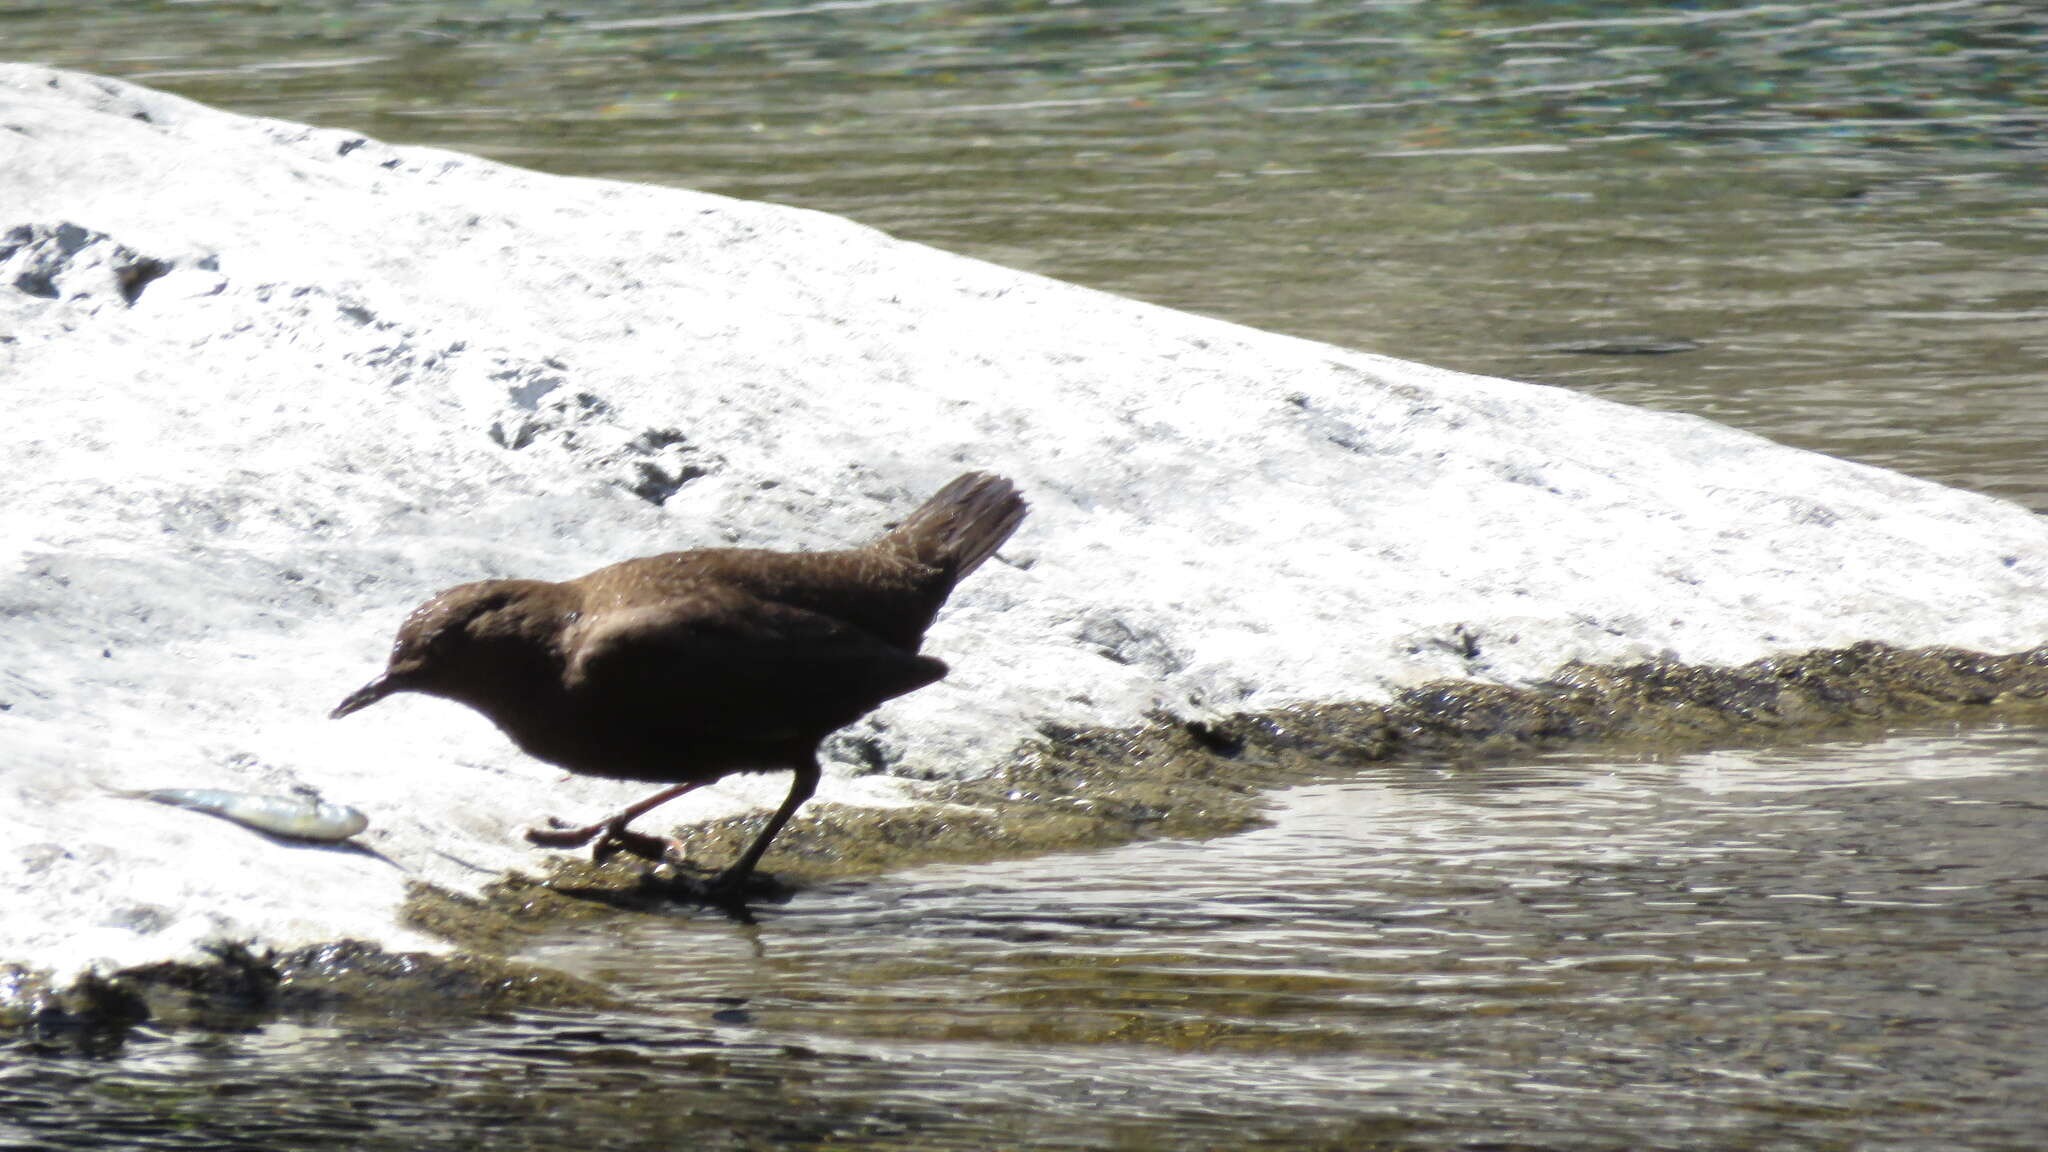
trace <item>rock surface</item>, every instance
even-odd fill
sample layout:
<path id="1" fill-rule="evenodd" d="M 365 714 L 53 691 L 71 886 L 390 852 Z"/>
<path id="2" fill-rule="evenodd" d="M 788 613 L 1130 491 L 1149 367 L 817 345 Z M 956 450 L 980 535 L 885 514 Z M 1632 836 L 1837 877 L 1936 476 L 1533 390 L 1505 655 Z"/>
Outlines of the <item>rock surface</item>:
<path id="1" fill-rule="evenodd" d="M 0 748 L 0 957 L 60 972 L 188 957 L 207 939 L 238 936 L 286 947 L 353 936 L 397 948 L 431 946 L 394 920 L 410 880 L 463 889 L 543 858 L 516 831 L 550 812 L 584 819 L 638 794 L 636 786 L 563 779 L 451 704 L 406 698 L 336 724 L 325 711 L 375 671 L 401 615 L 435 589 L 488 575 L 567 577 L 626 556 L 708 544 L 832 548 L 865 539 L 969 466 L 1011 475 L 1035 504 L 1018 538 L 961 589 L 927 644 L 955 672 L 839 737 L 825 799 L 886 805 L 901 795 L 890 776 L 988 772 L 1034 731 L 1321 700 L 1371 699 L 1446 676 L 1524 684 L 1567 663 L 1665 658 L 1716 664 L 1863 640 L 2009 651 L 2048 640 L 2048 525 L 2022 508 L 1677 416 L 1305 342 L 1145 305 L 918 246 L 821 214 L 671 189 L 561 178 L 341 132 L 237 116 L 130 85 L 30 66 L 0 66 L 0 454 Z M 104 790 L 169 786 L 318 791 L 371 814 L 363 841 L 388 857 L 283 845 L 218 820 L 112 796 Z M 780 796 L 781 775 L 732 781 L 664 814 L 715 817 Z"/>

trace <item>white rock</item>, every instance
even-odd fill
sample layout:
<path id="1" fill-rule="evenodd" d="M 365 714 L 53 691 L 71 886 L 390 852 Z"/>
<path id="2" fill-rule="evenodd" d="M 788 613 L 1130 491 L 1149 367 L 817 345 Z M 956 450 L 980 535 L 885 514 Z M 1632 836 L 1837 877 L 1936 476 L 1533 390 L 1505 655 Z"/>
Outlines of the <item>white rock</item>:
<path id="1" fill-rule="evenodd" d="M 0 67 L 0 496 L 0 844 L 0 957 L 68 971 L 181 956 L 219 934 L 285 945 L 354 935 L 397 947 L 432 946 L 394 922 L 407 879 L 465 888 L 544 858 L 517 831 L 547 813 L 590 818 L 640 793 L 636 786 L 572 779 L 521 756 L 477 716 L 444 702 L 402 697 L 340 723 L 324 713 L 377 669 L 402 613 L 437 588 L 489 575 L 567 577 L 623 557 L 709 543 L 828 548 L 866 539 L 967 466 L 1011 475 L 1035 504 L 1018 538 L 962 588 L 928 641 L 953 676 L 886 708 L 859 732 L 897 768 L 965 776 L 993 769 L 1040 724 L 1127 724 L 1154 706 L 1188 714 L 1320 699 L 1374 699 L 1436 677 L 1530 681 L 1565 663 L 1667 656 L 1712 664 L 1865 639 L 2010 651 L 2048 639 L 2042 520 L 2012 504 L 1778 445 L 1707 422 L 1315 344 L 1149 306 L 917 246 L 826 215 L 676 190 L 541 175 L 458 155 L 220 112 L 125 84 L 27 66 Z M 106 795 L 99 787 L 320 788 L 372 815 L 365 840 L 409 871 L 351 852 L 284 847 L 216 819 Z M 782 775 L 731 781 L 663 814 L 696 819 L 778 799 Z M 893 803 L 891 779 L 839 773 L 826 799 Z"/>

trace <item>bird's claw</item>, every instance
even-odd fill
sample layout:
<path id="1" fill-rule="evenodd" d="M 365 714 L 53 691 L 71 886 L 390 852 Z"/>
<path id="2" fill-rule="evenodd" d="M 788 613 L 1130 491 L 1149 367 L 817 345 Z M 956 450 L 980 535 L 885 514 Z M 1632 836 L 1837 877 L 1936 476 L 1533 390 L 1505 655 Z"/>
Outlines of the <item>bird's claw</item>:
<path id="1" fill-rule="evenodd" d="M 680 866 L 672 870 L 649 873 L 642 877 L 643 888 L 669 899 L 685 901 L 722 909 L 728 912 L 744 912 L 751 894 L 747 878 L 734 879 L 724 872 L 707 876 L 700 872 L 693 874 Z"/>
<path id="2" fill-rule="evenodd" d="M 572 827 L 553 817 L 548 820 L 549 828 L 528 828 L 524 833 L 524 837 L 529 843 L 539 846 L 557 848 L 574 848 L 586 843 L 599 833 L 600 829 Z"/>
<path id="3" fill-rule="evenodd" d="M 697 894 L 707 902 L 724 905 L 743 904 L 746 893 L 745 878 L 736 879 L 728 872 L 723 871 L 707 879 L 699 881 L 695 886 Z"/>
<path id="4" fill-rule="evenodd" d="M 593 863 L 601 865 L 621 851 L 658 864 L 669 860 L 672 852 L 679 860 L 681 856 L 680 846 L 667 838 L 629 831 L 621 827 L 606 828 L 592 848 Z"/>

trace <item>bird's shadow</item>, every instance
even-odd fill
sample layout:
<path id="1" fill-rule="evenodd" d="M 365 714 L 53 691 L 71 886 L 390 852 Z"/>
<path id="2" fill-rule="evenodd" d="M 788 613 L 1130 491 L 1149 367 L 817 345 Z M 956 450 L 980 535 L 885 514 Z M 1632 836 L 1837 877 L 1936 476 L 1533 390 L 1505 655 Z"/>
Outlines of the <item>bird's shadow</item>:
<path id="1" fill-rule="evenodd" d="M 675 915 L 679 908 L 700 908 L 718 912 L 735 923 L 750 925 L 756 923 L 751 907 L 756 904 L 785 904 L 801 890 L 770 875 L 756 873 L 748 877 L 738 892 L 714 891 L 708 882 L 713 873 L 698 874 L 669 868 L 641 872 L 633 884 L 626 887 L 550 884 L 549 889 L 562 895 L 597 903 L 619 910 L 647 914 Z"/>

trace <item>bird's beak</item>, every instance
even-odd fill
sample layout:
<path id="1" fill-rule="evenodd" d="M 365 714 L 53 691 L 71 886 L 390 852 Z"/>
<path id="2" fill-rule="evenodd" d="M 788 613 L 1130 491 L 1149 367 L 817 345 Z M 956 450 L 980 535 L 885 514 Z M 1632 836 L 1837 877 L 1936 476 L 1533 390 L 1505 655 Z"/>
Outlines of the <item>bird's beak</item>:
<path id="1" fill-rule="evenodd" d="M 396 680 L 388 672 L 377 677 L 344 699 L 330 714 L 330 718 L 339 719 L 370 705 L 403 688 L 403 684 Z"/>

